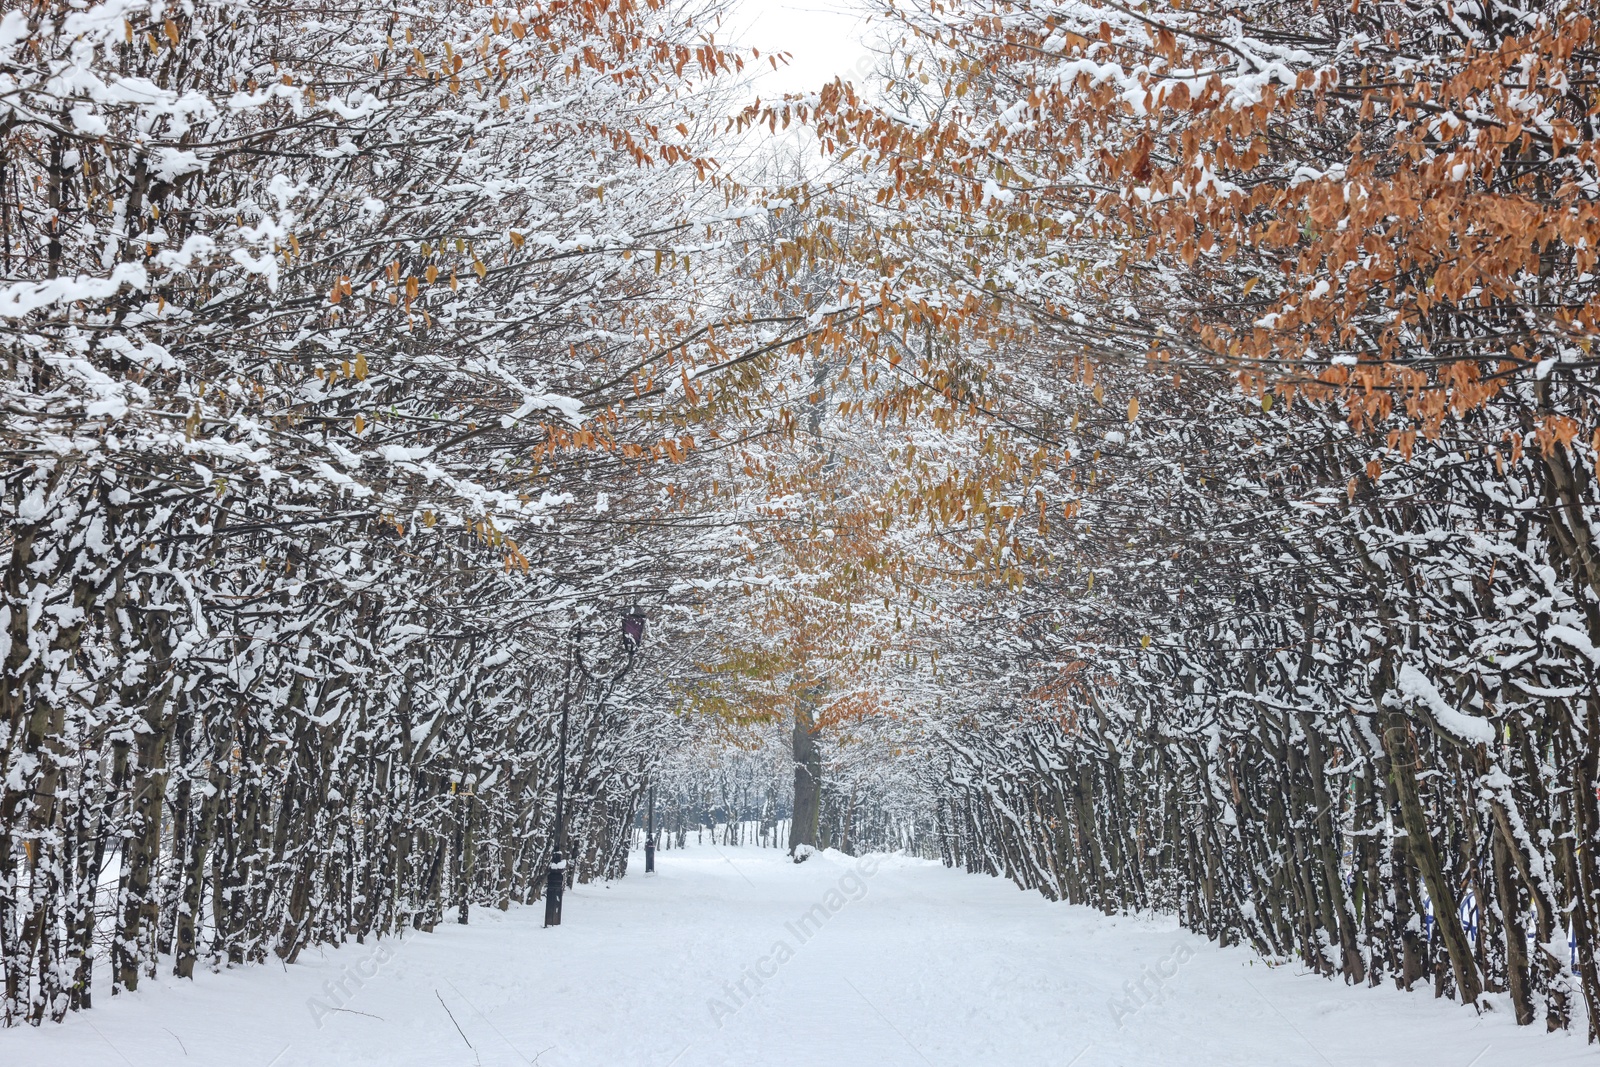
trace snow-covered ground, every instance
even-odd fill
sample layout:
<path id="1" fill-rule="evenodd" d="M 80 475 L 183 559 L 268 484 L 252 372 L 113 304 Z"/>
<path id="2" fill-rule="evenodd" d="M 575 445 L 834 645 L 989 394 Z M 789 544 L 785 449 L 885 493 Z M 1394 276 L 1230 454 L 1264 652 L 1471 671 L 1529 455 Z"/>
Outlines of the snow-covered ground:
<path id="1" fill-rule="evenodd" d="M 0 1064 L 17 1067 L 225 1065 L 229 1067 L 526 1065 L 545 1067 L 800 1067 L 854 1063 L 916 1067 L 1132 1067 L 1136 1065 L 1496 1067 L 1596 1063 L 1581 1038 L 1516 1028 L 1504 1010 L 1481 1017 L 1430 995 L 1347 987 L 1285 968 L 1267 969 L 1244 950 L 1219 950 L 1161 920 L 1109 918 L 1018 890 L 1006 882 L 895 856 L 862 862 L 829 852 L 795 867 L 779 851 L 692 845 L 659 854 L 658 875 L 628 878 L 571 892 L 560 928 L 541 929 L 541 908 L 474 912 L 470 926 L 449 925 L 403 942 L 347 946 L 294 965 L 239 969 L 186 982 L 167 978 L 50 1028 L 0 1032 Z"/>

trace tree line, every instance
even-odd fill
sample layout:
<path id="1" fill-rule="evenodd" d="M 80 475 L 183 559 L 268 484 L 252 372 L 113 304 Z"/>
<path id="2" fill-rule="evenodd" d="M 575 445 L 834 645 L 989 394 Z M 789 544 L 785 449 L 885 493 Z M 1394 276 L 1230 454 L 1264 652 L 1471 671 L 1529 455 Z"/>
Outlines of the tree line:
<path id="1" fill-rule="evenodd" d="M 747 58 L 717 45 L 692 5 L 603 0 L 575 3 L 67 3 L 30 0 L 0 5 L 0 509 L 5 519 L 0 635 L 0 955 L 6 1024 L 55 1019 L 159 973 L 295 957 L 307 947 L 422 927 L 539 895 L 551 849 L 564 846 L 575 880 L 620 875 L 651 759 L 684 737 L 664 684 L 691 661 L 669 638 L 693 621 L 696 593 L 668 595 L 685 579 L 717 575 L 716 518 L 673 493 L 728 440 L 768 432 L 765 414 L 739 411 L 759 390 L 739 384 L 792 323 L 769 318 L 757 328 L 712 267 L 741 253 L 740 223 L 767 210 L 718 176 L 710 153 L 719 103 Z M 552 841 L 557 726 L 569 710 L 567 841 Z M 623 643 L 621 614 L 646 615 L 644 647 Z"/>
<path id="2" fill-rule="evenodd" d="M 890 415 L 933 411 L 992 442 L 959 462 L 908 460 L 905 552 L 943 550 L 944 571 L 922 570 L 921 593 L 941 605 L 930 626 L 902 641 L 882 686 L 910 707 L 934 777 L 940 843 L 946 861 L 1102 909 L 1173 908 L 1197 932 L 1356 983 L 1421 984 L 1471 1005 L 1505 992 L 1519 1022 L 1569 1026 L 1582 996 L 1591 1039 L 1600 1037 L 1595 845 L 1600 839 L 1600 575 L 1594 545 L 1600 443 L 1593 344 L 1600 325 L 1596 22 L 1577 5 L 1079 4 L 893 4 L 900 31 L 875 91 L 841 83 L 748 115 L 810 121 L 839 161 L 838 187 L 873 231 L 858 255 L 907 293 L 904 353 L 918 381 L 881 399 Z"/>

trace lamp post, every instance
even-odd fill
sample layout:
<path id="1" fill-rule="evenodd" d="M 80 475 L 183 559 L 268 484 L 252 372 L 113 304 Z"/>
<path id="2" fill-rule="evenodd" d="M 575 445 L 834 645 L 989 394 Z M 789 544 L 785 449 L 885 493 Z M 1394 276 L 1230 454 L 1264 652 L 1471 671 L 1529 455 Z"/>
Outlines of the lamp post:
<path id="1" fill-rule="evenodd" d="M 545 900 L 545 927 L 560 925 L 566 872 L 566 862 L 564 853 L 565 839 L 564 786 L 569 710 L 572 692 L 571 681 L 572 666 L 577 657 L 582 634 L 581 622 L 574 628 L 567 672 L 564 684 L 559 731 L 555 818 L 553 836 L 553 849 L 547 876 Z"/>
<path id="2" fill-rule="evenodd" d="M 655 863 L 656 843 L 654 823 L 655 787 L 651 784 L 648 791 L 647 824 L 647 832 L 645 844 L 645 871 L 648 875 L 655 872 Z"/>
<path id="3" fill-rule="evenodd" d="M 551 860 L 547 873 L 545 903 L 545 927 L 561 924 L 562 900 L 567 874 L 565 808 L 565 770 L 567 758 L 567 740 L 570 704 L 573 696 L 572 673 L 574 665 L 583 677 L 588 678 L 581 660 L 582 623 L 573 629 L 571 651 L 564 685 L 559 732 L 555 814 Z M 634 655 L 642 643 L 647 620 L 635 607 L 621 618 L 622 638 L 628 661 L 612 679 L 606 693 L 631 669 Z"/>

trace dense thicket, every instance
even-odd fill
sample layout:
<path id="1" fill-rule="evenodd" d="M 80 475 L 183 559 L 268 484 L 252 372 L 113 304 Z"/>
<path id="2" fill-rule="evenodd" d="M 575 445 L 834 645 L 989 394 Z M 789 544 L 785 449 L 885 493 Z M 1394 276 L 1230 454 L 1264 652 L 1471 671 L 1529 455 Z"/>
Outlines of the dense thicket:
<path id="1" fill-rule="evenodd" d="M 687 8 L 624 1 L 524 6 L 456 0 L 417 4 L 26 2 L 0 4 L 0 429 L 4 596 L 0 604 L 0 939 L 6 1023 L 54 1018 L 89 1004 L 96 960 L 108 957 L 112 992 L 157 972 L 297 955 L 306 945 L 369 936 L 538 895 L 551 840 L 557 710 L 570 705 L 568 851 L 576 879 L 620 873 L 649 758 L 682 735 L 662 684 L 686 665 L 647 640 L 648 676 L 620 639 L 619 615 L 643 609 L 653 639 L 686 621 L 696 593 L 682 581 L 719 573 L 714 524 L 686 503 L 694 457 L 765 419 L 716 402 L 726 376 L 756 373 L 737 307 L 690 265 L 737 252 L 736 220 L 704 149 L 722 75 L 742 61 L 712 45 Z M 785 328 L 768 320 L 757 346 Z"/>
<path id="2" fill-rule="evenodd" d="M 942 594 L 967 621 L 923 640 L 938 676 L 920 679 L 920 706 L 949 771 L 937 803 L 948 860 L 1102 907 L 1176 907 L 1194 929 L 1359 982 L 1432 983 L 1467 1003 L 1503 991 L 1519 1021 L 1566 1025 L 1580 990 L 1597 1037 L 1600 810 L 1600 661 L 1595 336 L 1600 323 L 1596 25 L 1578 4 L 1059 4 L 896 4 L 906 36 L 888 58 L 894 80 L 874 95 L 844 85 L 787 105 L 862 167 L 854 183 L 914 311 L 960 345 L 922 351 L 920 400 L 987 427 L 1001 442 L 951 484 L 925 467 L 911 512 L 946 533 L 953 572 L 988 584 Z"/>

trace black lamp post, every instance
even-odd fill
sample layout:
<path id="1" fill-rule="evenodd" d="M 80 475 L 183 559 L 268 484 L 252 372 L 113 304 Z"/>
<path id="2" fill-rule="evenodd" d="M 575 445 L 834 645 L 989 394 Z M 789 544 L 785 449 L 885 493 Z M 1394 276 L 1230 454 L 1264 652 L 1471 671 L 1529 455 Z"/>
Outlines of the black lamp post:
<path id="1" fill-rule="evenodd" d="M 573 663 L 577 658 L 582 635 L 581 623 L 574 628 L 567 672 L 564 685 L 559 732 L 555 816 L 552 854 L 547 876 L 545 900 L 545 927 L 561 924 L 562 902 L 566 873 L 565 844 L 564 779 L 567 754 L 567 738 L 570 702 L 572 693 L 571 676 Z"/>
<path id="2" fill-rule="evenodd" d="M 655 865 L 656 841 L 654 823 L 655 791 L 654 785 L 651 784 L 648 791 L 647 822 L 647 833 L 645 843 L 645 870 L 647 874 L 655 872 Z"/>
<path id="3" fill-rule="evenodd" d="M 565 854 L 566 832 L 564 802 L 569 710 L 573 692 L 571 681 L 572 667 L 576 665 L 581 675 L 588 677 L 581 660 L 582 627 L 580 623 L 573 629 L 571 653 L 564 687 L 559 731 L 555 821 L 551 859 L 547 874 L 545 901 L 545 926 L 560 925 L 567 866 Z M 612 686 L 631 668 L 634 654 L 642 643 L 645 630 L 646 617 L 635 608 L 621 618 L 621 631 L 628 662 L 612 680 Z"/>

